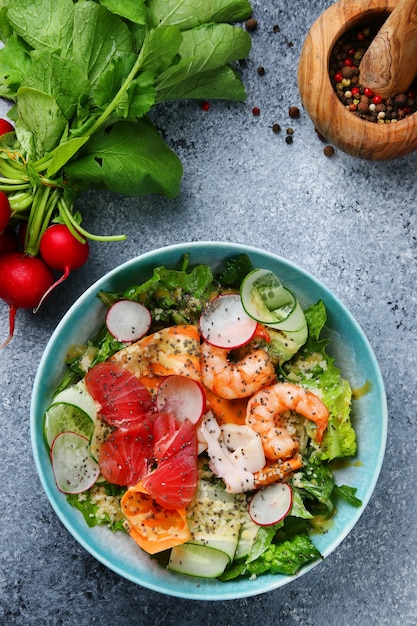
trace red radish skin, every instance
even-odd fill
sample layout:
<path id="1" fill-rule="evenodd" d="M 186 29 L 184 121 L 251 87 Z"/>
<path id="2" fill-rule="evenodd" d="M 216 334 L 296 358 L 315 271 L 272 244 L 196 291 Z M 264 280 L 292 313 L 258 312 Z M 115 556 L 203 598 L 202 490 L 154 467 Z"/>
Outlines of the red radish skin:
<path id="1" fill-rule="evenodd" d="M 45 298 L 60 284 L 67 279 L 71 271 L 80 267 L 87 261 L 89 254 L 89 245 L 87 241 L 82 242 L 74 237 L 66 225 L 62 224 L 54 224 L 46 229 L 40 241 L 40 255 L 48 266 L 57 270 L 63 271 L 62 276 L 51 285 L 38 304 L 36 312 L 42 304 Z"/>
<path id="2" fill-rule="evenodd" d="M 18 249 L 18 237 L 16 232 L 12 229 L 6 228 L 4 232 L 0 233 L 0 256 L 13 252 L 16 252 Z"/>
<path id="3" fill-rule="evenodd" d="M 31 257 L 19 252 L 14 252 L 0 256 L 0 299 L 4 301 L 9 307 L 9 335 L 5 342 L 0 345 L 0 349 L 4 348 L 11 340 L 14 333 L 15 319 L 16 313 L 19 308 L 30 309 L 37 307 L 40 301 L 53 283 L 54 279 L 52 272 L 48 266 L 38 257 Z"/>
<path id="4" fill-rule="evenodd" d="M 11 214 L 11 210 L 8 198 L 6 194 L 2 191 L 0 191 L 0 233 L 2 233 L 10 223 Z"/>
<path id="5" fill-rule="evenodd" d="M 0 136 L 10 132 L 14 132 L 15 130 L 13 125 L 7 120 L 3 118 L 0 118 Z"/>

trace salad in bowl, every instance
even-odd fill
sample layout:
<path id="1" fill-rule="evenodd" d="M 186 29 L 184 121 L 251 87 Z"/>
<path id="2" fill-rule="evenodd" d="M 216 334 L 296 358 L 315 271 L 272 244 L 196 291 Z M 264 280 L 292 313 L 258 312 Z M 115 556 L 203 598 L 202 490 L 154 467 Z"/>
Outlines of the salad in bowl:
<path id="1" fill-rule="evenodd" d="M 196 243 L 169 247 L 131 261 L 95 284 L 70 310 L 52 338 L 38 371 L 32 406 L 33 446 L 38 469 L 51 503 L 71 532 L 91 553 L 114 570 L 137 583 L 174 595 L 218 599 L 252 595 L 280 586 L 318 564 L 331 551 L 356 522 L 376 483 L 385 445 L 385 399 L 378 367 L 363 333 L 341 304 L 314 279 L 276 256 L 234 244 Z M 376 447 L 363 472 L 361 456 L 362 437 L 378 420 L 378 436 L 371 443 Z M 51 359 L 62 364 L 59 380 L 44 377 Z M 370 399 L 374 411 L 379 401 L 379 415 L 367 414 Z"/>

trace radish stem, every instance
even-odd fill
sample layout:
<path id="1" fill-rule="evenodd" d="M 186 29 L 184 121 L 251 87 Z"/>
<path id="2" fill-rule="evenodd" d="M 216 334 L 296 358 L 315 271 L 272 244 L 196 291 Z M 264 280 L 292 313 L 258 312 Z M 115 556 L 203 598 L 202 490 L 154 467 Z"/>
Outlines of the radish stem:
<path id="1" fill-rule="evenodd" d="M 14 334 L 15 320 L 17 309 L 18 308 L 13 305 L 9 305 L 9 334 L 6 340 L 1 344 L 0 345 L 0 350 L 7 346 L 10 342 L 12 339 Z"/>
<path id="2" fill-rule="evenodd" d="M 61 218 L 62 218 L 65 223 L 74 235 L 81 241 L 80 234 L 87 238 L 91 240 L 104 242 L 113 241 L 120 241 L 126 239 L 126 235 L 103 236 L 91 234 L 79 225 L 70 211 L 62 195 L 57 202 Z M 78 233 L 78 238 L 74 230 L 75 228 Z"/>

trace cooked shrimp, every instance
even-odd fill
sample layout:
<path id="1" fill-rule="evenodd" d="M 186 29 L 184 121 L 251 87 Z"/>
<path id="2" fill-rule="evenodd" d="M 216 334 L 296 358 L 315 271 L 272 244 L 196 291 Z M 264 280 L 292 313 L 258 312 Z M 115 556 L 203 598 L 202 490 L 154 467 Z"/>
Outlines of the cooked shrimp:
<path id="1" fill-rule="evenodd" d="M 328 422 L 329 413 L 327 408 L 321 400 L 313 393 L 300 386 L 288 383 L 276 383 L 256 393 L 248 402 L 246 418 L 246 424 L 250 426 L 261 436 L 266 457 L 273 460 L 284 459 L 293 457 L 298 448 L 298 443 L 291 435 L 285 426 L 285 412 L 292 411 L 315 423 L 316 427 L 315 440 L 320 443 Z"/>
<path id="2" fill-rule="evenodd" d="M 254 473 L 254 484 L 255 488 L 264 487 L 275 482 L 282 482 L 288 475 L 302 467 L 302 462 L 301 455 L 298 454 L 292 458 L 284 460 L 278 460 L 274 462 L 268 461 L 264 468 L 259 471 Z"/>
<path id="3" fill-rule="evenodd" d="M 229 350 L 213 346 L 204 342 L 201 347 L 201 374 L 203 384 L 223 399 L 232 399 L 249 397 L 263 387 L 271 384 L 276 378 L 275 369 L 267 353 L 262 349 L 255 350 L 236 363 L 228 360 Z"/>

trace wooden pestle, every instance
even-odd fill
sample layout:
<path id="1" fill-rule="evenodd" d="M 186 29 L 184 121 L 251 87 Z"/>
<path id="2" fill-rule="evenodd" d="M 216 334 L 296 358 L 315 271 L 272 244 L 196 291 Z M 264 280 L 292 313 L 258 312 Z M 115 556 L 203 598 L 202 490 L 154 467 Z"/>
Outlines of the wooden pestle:
<path id="1" fill-rule="evenodd" d="M 375 93 L 380 95 L 384 98 L 388 98 L 404 92 L 409 88 L 417 73 L 417 0 L 399 0 L 397 5 L 391 13 L 375 37 L 362 59 L 359 67 L 361 84 L 372 89 Z"/>

